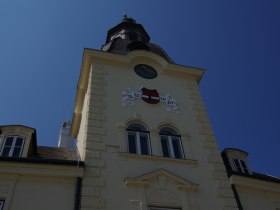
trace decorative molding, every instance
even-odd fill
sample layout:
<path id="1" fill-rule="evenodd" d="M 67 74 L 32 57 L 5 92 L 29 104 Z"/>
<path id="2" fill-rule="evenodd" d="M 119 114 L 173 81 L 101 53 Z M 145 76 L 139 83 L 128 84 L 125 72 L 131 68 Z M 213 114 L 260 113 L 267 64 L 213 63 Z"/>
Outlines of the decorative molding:
<path id="1" fill-rule="evenodd" d="M 123 106 L 127 106 L 130 107 L 134 106 L 136 98 L 137 99 L 141 99 L 145 101 L 149 97 L 154 101 L 158 100 L 158 103 L 160 102 L 165 104 L 166 106 L 166 110 L 173 113 L 180 114 L 180 112 L 177 106 L 176 101 L 171 95 L 167 93 L 165 96 L 152 96 L 144 95 L 142 90 L 143 88 L 144 87 L 140 87 L 138 91 L 135 91 L 130 88 L 128 88 L 122 92 L 122 98 L 123 96 L 122 104 Z M 152 90 L 150 91 L 156 92 L 155 88 L 154 90 Z M 153 104 L 157 104 L 156 102 L 151 103 Z"/>
<path id="2" fill-rule="evenodd" d="M 146 155 L 134 154 L 125 152 L 121 152 L 120 151 L 119 156 L 127 159 L 128 158 L 146 159 L 147 161 L 147 159 L 152 161 L 156 160 L 160 162 L 162 161 L 163 162 L 169 161 L 174 162 L 185 164 L 187 164 L 193 167 L 198 165 L 198 161 L 193 159 L 182 159 L 172 158 L 160 156 L 154 156 Z"/>
<path id="3" fill-rule="evenodd" d="M 125 178 L 124 180 L 125 184 L 129 186 L 132 185 L 147 185 L 154 181 L 154 179 L 155 177 L 164 176 L 168 179 L 169 179 L 177 183 L 177 188 L 180 189 L 188 191 L 197 191 L 199 187 L 199 185 L 197 184 L 195 184 L 176 175 L 164 169 L 158 169 L 160 170 L 153 171 L 149 173 L 133 178 Z"/>

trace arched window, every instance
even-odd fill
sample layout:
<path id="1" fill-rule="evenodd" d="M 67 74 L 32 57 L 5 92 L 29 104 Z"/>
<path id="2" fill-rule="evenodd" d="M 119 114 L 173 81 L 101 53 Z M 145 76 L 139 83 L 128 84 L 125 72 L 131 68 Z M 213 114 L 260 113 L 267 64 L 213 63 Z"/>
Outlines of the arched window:
<path id="1" fill-rule="evenodd" d="M 161 127 L 159 130 L 160 139 L 161 141 L 162 155 L 165 157 L 176 158 L 180 159 L 184 159 L 185 158 L 183 150 L 181 141 L 181 137 L 179 133 L 173 128 L 169 127 Z"/>
<path id="2" fill-rule="evenodd" d="M 147 128 L 142 124 L 137 122 L 133 122 L 128 124 L 126 129 L 127 133 L 127 145 L 128 151 L 129 153 L 147 155 L 151 155 L 151 150 L 149 136 L 149 132 Z"/>

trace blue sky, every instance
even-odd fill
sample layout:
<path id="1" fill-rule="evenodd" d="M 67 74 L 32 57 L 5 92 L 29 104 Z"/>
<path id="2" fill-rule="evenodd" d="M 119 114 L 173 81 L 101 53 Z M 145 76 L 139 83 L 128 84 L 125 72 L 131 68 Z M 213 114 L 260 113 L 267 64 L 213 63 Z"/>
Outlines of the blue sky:
<path id="1" fill-rule="evenodd" d="M 37 129 L 39 145 L 56 146 L 59 130 L 63 121 L 71 119 L 76 87 L 80 70 L 83 48 L 89 48 L 100 49 L 105 40 L 108 29 L 119 23 L 124 11 L 143 25 L 150 36 L 152 42 L 161 46 L 175 62 L 179 64 L 204 68 L 206 72 L 200 84 L 200 88 L 221 150 L 227 147 L 236 147 L 249 152 L 250 167 L 255 171 L 271 174 L 280 177 L 280 158 L 279 154 L 280 142 L 279 134 L 280 128 L 280 91 L 280 0 L 238 0 L 234 1 L 214 0 L 184 0 L 179 1 L 163 0 L 144 0 L 140 1 L 126 0 L 119 1 L 113 0 L 109 1 L 85 0 L 81 1 L 67 0 L 54 1 L 32 0 L 19 1 L 7 0 L 0 0 L 0 61 L 1 83 L 0 124 L 23 124 Z"/>

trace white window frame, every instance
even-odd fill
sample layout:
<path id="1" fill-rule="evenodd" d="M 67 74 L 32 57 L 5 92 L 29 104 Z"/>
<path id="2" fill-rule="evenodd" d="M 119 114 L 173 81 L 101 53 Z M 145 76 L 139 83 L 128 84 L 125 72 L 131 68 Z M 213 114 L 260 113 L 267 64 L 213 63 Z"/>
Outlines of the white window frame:
<path id="1" fill-rule="evenodd" d="M 14 157 L 13 155 L 14 149 L 17 147 L 15 146 L 17 138 L 21 138 L 23 139 L 23 143 L 22 143 L 19 155 L 19 157 L 21 157 L 25 143 L 25 137 L 19 136 L 6 136 L 4 142 L 3 142 L 0 154 L 0 156 L 2 156 L 6 143 L 6 141 L 7 139 L 12 137 L 13 138 L 12 142 L 13 140 L 9 153 L 10 154 L 6 157 Z"/>
<path id="2" fill-rule="evenodd" d="M 169 156 L 168 157 L 172 158 L 181 159 L 185 159 L 185 156 L 183 146 L 181 141 L 181 137 L 178 132 L 177 130 L 172 127 L 168 126 L 164 126 L 159 129 L 159 132 L 160 140 L 162 156 L 164 156 L 164 154 L 162 144 L 162 138 L 160 137 L 164 136 L 167 137 L 167 142 L 168 152 Z M 172 137 L 176 137 L 179 144 L 179 149 L 182 155 L 182 157 L 178 158 L 175 155 L 174 149 L 172 141 L 173 140 Z M 172 130 L 176 132 L 178 134 L 174 135 L 166 134 L 161 133 L 161 130 L 165 128 L 167 128 Z"/>
<path id="3" fill-rule="evenodd" d="M 0 210 L 3 210 L 4 208 L 3 209 L 5 201 L 6 200 L 0 200 Z"/>
<path id="4" fill-rule="evenodd" d="M 249 174 L 249 169 L 246 163 L 247 162 L 242 159 L 238 158 L 234 157 L 236 158 L 233 158 L 233 163 L 237 172 L 240 172 L 239 169 L 240 168 L 241 172 L 241 173 L 248 174 Z M 235 162 L 236 159 L 240 167 L 239 168 L 238 167 Z M 246 167 L 244 169 L 244 166 L 242 165 L 242 161 Z"/>
<path id="5" fill-rule="evenodd" d="M 133 154 L 135 154 L 130 152 L 129 151 L 129 134 L 130 132 L 135 133 L 136 141 L 136 154 L 143 155 L 151 155 L 151 148 L 150 137 L 149 132 L 147 128 L 144 124 L 137 122 L 132 122 L 128 124 L 126 129 L 127 137 L 127 149 L 128 153 Z M 145 134 L 147 137 L 147 146 L 148 154 L 143 154 L 141 150 L 141 134 Z M 145 128 L 145 131 L 141 131 L 136 129 L 132 129 L 128 128 L 133 124 L 138 125 Z"/>

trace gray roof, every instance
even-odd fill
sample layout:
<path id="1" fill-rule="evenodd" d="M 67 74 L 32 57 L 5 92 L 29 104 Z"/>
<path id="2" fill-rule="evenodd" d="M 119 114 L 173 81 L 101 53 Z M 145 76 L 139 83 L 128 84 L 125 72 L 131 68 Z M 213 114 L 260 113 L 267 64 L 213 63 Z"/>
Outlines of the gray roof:
<path id="1" fill-rule="evenodd" d="M 84 162 L 79 160 L 78 155 L 75 149 L 69 148 L 62 148 L 52 147 L 38 146 L 36 152 L 31 154 L 27 157 L 0 157 L 0 161 L 13 162 L 33 163 L 46 164 L 71 165 L 80 166 L 84 166 Z"/>
<path id="2" fill-rule="evenodd" d="M 60 148 L 54 147 L 38 146 L 37 149 L 37 153 L 32 155 L 30 158 L 43 159 L 61 160 L 65 160 L 78 161 L 79 159 L 76 150 L 71 148 Z"/>

